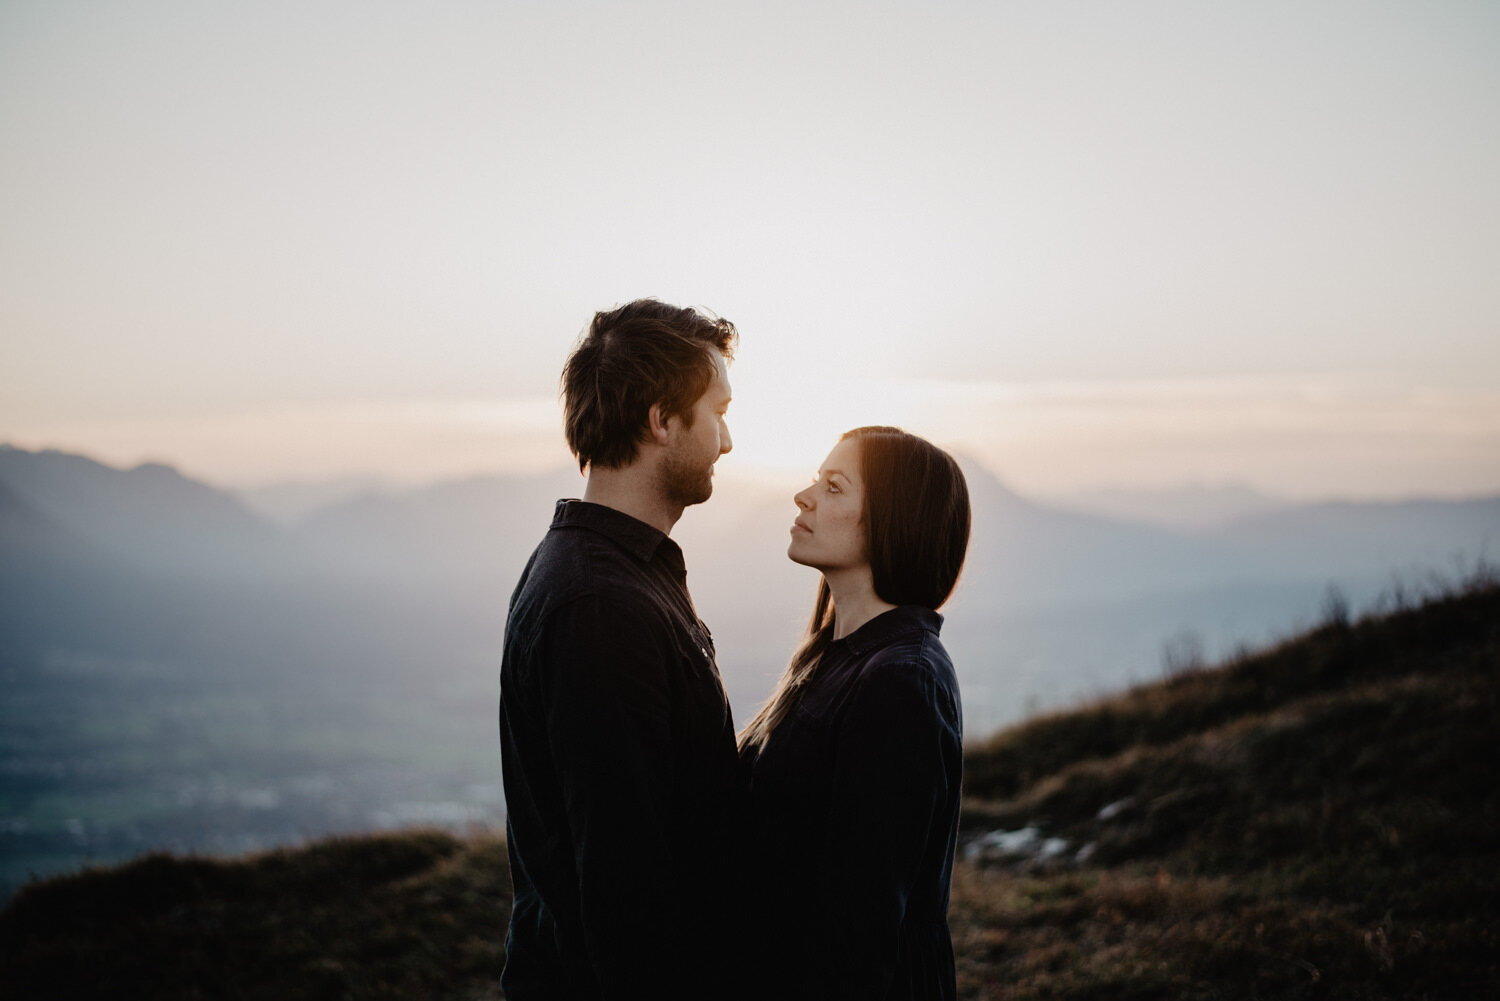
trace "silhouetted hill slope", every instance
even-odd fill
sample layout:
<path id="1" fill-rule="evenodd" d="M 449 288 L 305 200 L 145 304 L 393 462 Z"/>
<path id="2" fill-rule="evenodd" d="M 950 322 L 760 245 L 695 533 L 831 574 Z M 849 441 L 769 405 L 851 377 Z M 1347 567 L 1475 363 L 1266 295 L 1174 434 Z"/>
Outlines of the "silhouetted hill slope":
<path id="1" fill-rule="evenodd" d="M 233 862 L 153 856 L 115 870 L 97 871 L 49 884 L 45 893 L 18 900 L 0 918 L 0 994 L 8 998 L 234 998 L 249 1001 L 342 998 L 496 998 L 508 910 L 509 878 L 503 839 L 461 841 L 445 833 L 419 832 L 379 837 L 329 840 L 300 850 L 284 851 Z"/>
<path id="2" fill-rule="evenodd" d="M 1491 586 L 1480 586 L 1469 594 L 1432 601 L 1417 609 L 1351 623 L 1335 620 L 1271 649 L 1247 655 L 1212 669 L 1188 670 L 1157 683 L 1138 686 L 1085 708 L 1042 716 L 1009 729 L 970 750 L 966 759 L 966 789 L 970 796 L 1007 796 L 1071 766 L 1148 746 L 1162 746 L 1248 718 L 1257 718 L 1309 698 L 1328 696 L 1385 681 L 1414 676 L 1436 678 L 1467 667 L 1475 653 L 1493 649 L 1500 626 L 1500 603 Z"/>
<path id="3" fill-rule="evenodd" d="M 1494 928 L 1500 915 L 1500 782 L 1500 585 L 1480 578 L 1463 592 L 1354 624 L 1332 621 L 1307 635 L 1215 669 L 1195 670 L 1080 709 L 1030 721 L 971 748 L 967 757 L 966 839 L 956 871 L 951 919 L 964 998 L 1202 998 L 1458 999 L 1495 997 L 1500 981 Z M 332 842 L 233 861 L 155 858 L 28 886 L 0 916 L 0 979 L 13 997 L 106 996 L 292 998 L 495 998 L 508 886 L 502 842 L 418 833 Z"/>
<path id="4" fill-rule="evenodd" d="M 166 465 L 147 463 L 128 470 L 114 469 L 88 458 L 52 450 L 30 452 L 0 445 L 0 481 L 16 498 L 61 527 L 108 552 L 146 568 L 210 575 L 238 575 L 290 556 L 293 552 L 275 529 L 247 510 L 236 498 L 185 477 Z"/>
<path id="5" fill-rule="evenodd" d="M 0 479 L 0 543 L 8 553 L 16 555 L 31 552 L 46 552 L 59 530 L 50 521 L 22 498 L 16 490 Z"/>
<path id="6" fill-rule="evenodd" d="M 149 581 L 117 553 L 40 510 L 0 476 L 0 668 L 26 671 L 50 650 L 64 643 L 71 649 L 112 648 L 139 654 L 143 623 L 149 623 L 164 598 L 158 583 Z M 11 689 L 14 694 L 14 676 L 7 676 Z"/>
<path id="7" fill-rule="evenodd" d="M 0 663 L 13 660 L 35 675 L 43 658 L 152 663 L 153 670 L 193 681 L 231 676 L 268 681 L 295 678 L 326 687 L 356 676 L 363 680 L 410 676 L 412 665 L 430 662 L 432 650 L 480 644 L 449 642 L 456 630 L 445 595 L 432 595 L 413 578 L 422 561 L 390 558 L 385 575 L 327 558 L 319 543 L 261 519 L 230 495 L 152 463 L 121 471 L 81 456 L 52 451 L 31 452 L 0 445 L 0 596 Z M 478 594 L 488 614 L 504 592 L 497 587 Z"/>

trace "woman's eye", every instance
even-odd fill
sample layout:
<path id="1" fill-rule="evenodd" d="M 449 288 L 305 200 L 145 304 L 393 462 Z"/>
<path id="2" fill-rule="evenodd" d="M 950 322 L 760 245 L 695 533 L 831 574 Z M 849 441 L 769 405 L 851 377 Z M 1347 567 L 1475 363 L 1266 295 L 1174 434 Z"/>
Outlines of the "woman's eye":
<path id="1" fill-rule="evenodd" d="M 830 481 L 827 486 L 828 492 L 837 494 L 841 492 L 839 488 L 832 482 Z"/>

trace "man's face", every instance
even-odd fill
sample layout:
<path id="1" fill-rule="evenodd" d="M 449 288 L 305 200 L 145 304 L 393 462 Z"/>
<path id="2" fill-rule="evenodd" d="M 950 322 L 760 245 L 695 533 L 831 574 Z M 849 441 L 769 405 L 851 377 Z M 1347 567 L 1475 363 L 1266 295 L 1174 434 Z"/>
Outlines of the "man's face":
<path id="1" fill-rule="evenodd" d="M 732 442 L 725 416 L 732 396 L 724 358 L 716 350 L 713 355 L 716 371 L 714 378 L 693 406 L 691 426 L 681 417 L 670 418 L 668 424 L 669 435 L 668 450 L 662 469 L 662 485 L 667 497 L 685 507 L 706 501 L 712 495 L 714 464 L 721 455 L 731 450 Z"/>

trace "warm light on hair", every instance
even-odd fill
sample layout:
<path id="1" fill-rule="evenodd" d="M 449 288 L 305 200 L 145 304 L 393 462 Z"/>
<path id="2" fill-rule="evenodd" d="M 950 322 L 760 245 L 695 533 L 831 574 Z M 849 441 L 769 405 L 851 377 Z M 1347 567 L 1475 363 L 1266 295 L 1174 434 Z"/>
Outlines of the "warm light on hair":
<path id="1" fill-rule="evenodd" d="M 935 610 L 949 598 L 962 570 L 970 532 L 971 516 L 966 479 L 953 457 L 920 437 L 893 427 L 873 426 L 849 430 L 840 440 L 853 439 L 858 443 L 860 470 L 865 489 L 862 522 L 876 596 L 893 605 L 916 605 Z M 808 629 L 769 701 L 739 735 L 740 747 L 761 746 L 795 705 L 816 671 L 821 657 L 834 635 L 834 603 L 826 578 L 820 584 Z"/>

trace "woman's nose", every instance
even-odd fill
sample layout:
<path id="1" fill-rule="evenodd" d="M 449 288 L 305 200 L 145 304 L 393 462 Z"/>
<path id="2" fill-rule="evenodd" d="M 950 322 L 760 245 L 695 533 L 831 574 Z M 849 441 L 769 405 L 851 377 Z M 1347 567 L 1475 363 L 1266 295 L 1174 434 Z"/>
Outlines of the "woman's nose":
<path id="1" fill-rule="evenodd" d="M 809 510 L 812 506 L 807 494 L 811 491 L 803 490 L 794 495 L 794 503 L 800 510 Z"/>

